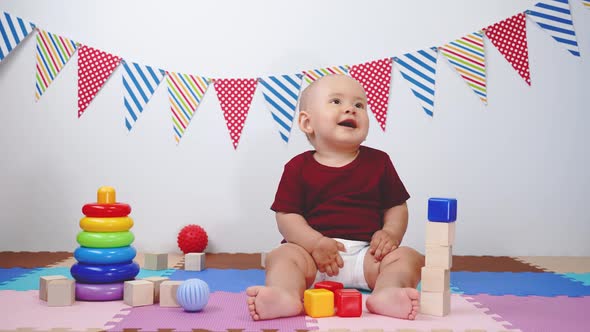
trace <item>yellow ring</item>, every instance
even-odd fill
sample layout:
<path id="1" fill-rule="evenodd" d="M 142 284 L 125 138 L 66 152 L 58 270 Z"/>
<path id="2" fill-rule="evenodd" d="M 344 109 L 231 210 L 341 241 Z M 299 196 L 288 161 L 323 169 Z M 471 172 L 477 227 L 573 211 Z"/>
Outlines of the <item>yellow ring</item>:
<path id="1" fill-rule="evenodd" d="M 129 217 L 113 217 L 109 218 L 89 217 L 85 217 L 80 220 L 80 226 L 84 231 L 93 232 L 113 232 L 128 231 L 133 225 L 133 219 Z"/>

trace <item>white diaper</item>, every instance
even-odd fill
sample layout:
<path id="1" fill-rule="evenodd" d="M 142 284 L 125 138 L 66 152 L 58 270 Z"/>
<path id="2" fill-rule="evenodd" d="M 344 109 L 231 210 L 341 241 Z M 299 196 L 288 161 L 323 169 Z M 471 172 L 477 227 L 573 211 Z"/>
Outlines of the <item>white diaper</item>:
<path id="1" fill-rule="evenodd" d="M 335 240 L 342 243 L 346 249 L 346 252 L 339 252 L 345 265 L 340 269 L 338 275 L 330 277 L 325 273 L 317 272 L 314 283 L 321 281 L 333 281 L 343 283 L 345 288 L 354 288 L 370 290 L 364 276 L 364 260 L 366 253 L 369 248 L 369 243 L 364 241 L 358 241 L 341 239 L 335 238 Z"/>

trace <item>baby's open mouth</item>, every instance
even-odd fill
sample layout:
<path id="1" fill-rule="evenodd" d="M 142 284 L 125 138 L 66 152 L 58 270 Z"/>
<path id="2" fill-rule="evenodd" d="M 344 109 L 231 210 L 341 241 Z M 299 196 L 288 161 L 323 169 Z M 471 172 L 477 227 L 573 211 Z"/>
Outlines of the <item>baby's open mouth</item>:
<path id="1" fill-rule="evenodd" d="M 344 120 L 338 123 L 339 126 L 342 126 L 352 128 L 357 128 L 357 124 L 355 120 L 353 119 L 346 119 L 348 120 Z"/>

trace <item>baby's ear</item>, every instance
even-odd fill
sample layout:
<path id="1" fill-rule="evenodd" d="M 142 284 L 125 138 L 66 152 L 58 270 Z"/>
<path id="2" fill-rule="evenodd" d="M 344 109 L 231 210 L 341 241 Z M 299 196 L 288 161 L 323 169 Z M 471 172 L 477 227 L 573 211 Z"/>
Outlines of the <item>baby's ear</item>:
<path id="1" fill-rule="evenodd" d="M 308 112 L 304 111 L 300 111 L 299 114 L 298 119 L 298 123 L 300 128 L 305 134 L 310 135 L 313 133 L 313 129 L 310 122 L 310 117 Z"/>

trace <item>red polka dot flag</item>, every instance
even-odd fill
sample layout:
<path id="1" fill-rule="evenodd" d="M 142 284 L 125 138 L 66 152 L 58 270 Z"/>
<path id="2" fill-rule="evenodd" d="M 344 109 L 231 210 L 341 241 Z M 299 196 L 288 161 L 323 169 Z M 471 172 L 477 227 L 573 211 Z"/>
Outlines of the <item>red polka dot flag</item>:
<path id="1" fill-rule="evenodd" d="M 526 33 L 526 17 L 524 13 L 520 13 L 483 29 L 486 36 L 490 39 L 493 44 L 526 82 L 529 86 L 531 84 L 528 57 L 528 49 Z"/>
<path id="2" fill-rule="evenodd" d="M 219 100 L 234 148 L 237 149 L 240 138 L 249 109 L 256 89 L 257 79 L 215 79 L 214 82 L 215 89 Z"/>
<path id="3" fill-rule="evenodd" d="M 85 45 L 79 49 L 78 53 L 78 117 L 80 117 L 93 99 L 119 64 L 122 59 L 119 57 Z"/>
<path id="4" fill-rule="evenodd" d="M 385 130 L 387 115 L 390 87 L 392 66 L 392 61 L 390 57 L 385 59 L 377 60 L 353 66 L 350 71 L 351 76 L 361 83 L 366 92 L 370 108 L 374 114 L 382 129 Z"/>

